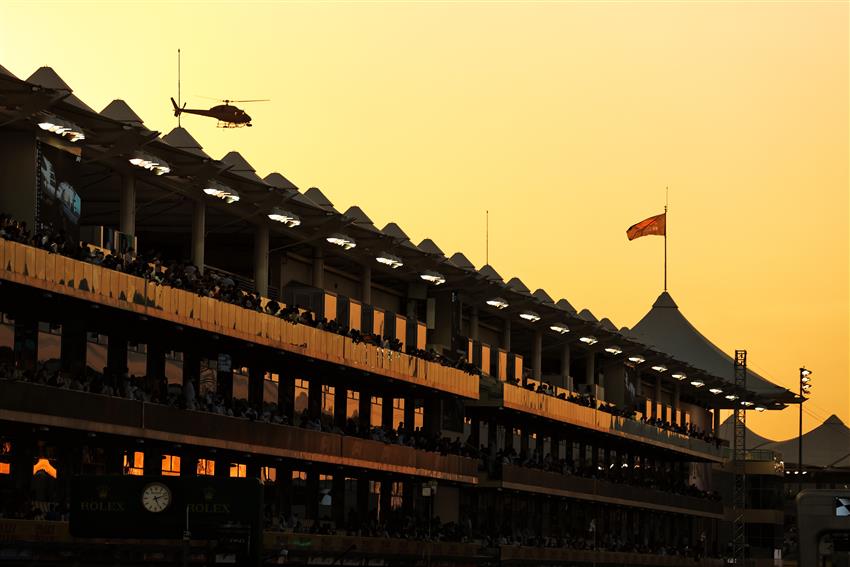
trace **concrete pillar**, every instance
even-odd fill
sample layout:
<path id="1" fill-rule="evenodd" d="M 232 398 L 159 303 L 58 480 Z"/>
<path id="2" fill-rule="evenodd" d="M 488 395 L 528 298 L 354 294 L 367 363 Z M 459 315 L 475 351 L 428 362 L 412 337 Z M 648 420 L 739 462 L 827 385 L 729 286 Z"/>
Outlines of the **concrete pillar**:
<path id="1" fill-rule="evenodd" d="M 471 309 L 469 332 L 469 337 L 474 341 L 479 341 L 479 312 L 477 306 L 473 305 Z"/>
<path id="2" fill-rule="evenodd" d="M 14 322 L 14 358 L 16 369 L 35 371 L 38 359 L 38 321 L 33 319 L 28 319 L 22 316 L 16 316 Z"/>
<path id="3" fill-rule="evenodd" d="M 501 348 L 509 353 L 511 349 L 511 320 L 506 317 L 503 322 L 503 330 L 502 343 Z"/>
<path id="4" fill-rule="evenodd" d="M 542 376 L 542 344 L 543 338 L 542 331 L 538 330 L 534 332 L 532 348 L 532 375 L 535 380 L 540 380 Z"/>
<path id="5" fill-rule="evenodd" d="M 361 273 L 361 294 L 360 298 L 362 303 L 366 305 L 370 305 L 372 301 L 371 295 L 372 279 L 372 270 L 370 265 L 363 265 Z"/>
<path id="6" fill-rule="evenodd" d="M 498 449 L 498 438 L 497 433 L 498 425 L 496 421 L 491 419 L 487 425 L 487 444 L 491 455 L 495 455 L 495 454 Z"/>
<path id="7" fill-rule="evenodd" d="M 361 389 L 359 393 L 359 405 L 358 409 L 359 419 L 359 426 L 362 432 L 368 431 L 371 426 L 371 392 L 365 389 Z"/>
<path id="8" fill-rule="evenodd" d="M 135 178 L 130 174 L 126 174 L 121 176 L 121 184 L 119 223 L 119 231 L 128 235 L 135 235 L 136 197 Z"/>
<path id="9" fill-rule="evenodd" d="M 530 435 L 526 427 L 523 427 L 520 431 L 520 455 L 526 457 L 529 455 L 529 447 Z"/>
<path id="10" fill-rule="evenodd" d="M 341 429 L 345 428 L 347 417 L 347 388 L 337 385 L 334 390 L 334 422 L 335 426 Z"/>
<path id="11" fill-rule="evenodd" d="M 321 417 L 322 409 L 322 385 L 316 377 L 311 377 L 308 383 L 308 414 L 311 419 L 316 419 Z"/>
<path id="12" fill-rule="evenodd" d="M 424 420 L 423 427 L 427 435 L 438 435 L 441 431 L 441 403 L 439 399 L 430 395 L 429 397 L 425 398 L 424 415 Z"/>
<path id="13" fill-rule="evenodd" d="M 269 264 L 269 227 L 265 224 L 261 224 L 256 227 L 254 241 L 254 276 L 255 288 L 258 293 L 263 296 L 268 296 Z"/>
<path id="14" fill-rule="evenodd" d="M 147 345 L 146 354 L 146 375 L 155 398 L 162 402 L 166 399 L 167 391 L 167 380 L 165 372 L 166 365 L 165 356 L 165 349 L 161 342 L 152 339 Z"/>
<path id="15" fill-rule="evenodd" d="M 294 425 L 295 422 L 294 417 L 295 381 L 294 377 L 287 372 L 283 371 L 278 371 L 279 378 L 278 387 L 278 409 L 287 416 L 289 423 Z"/>
<path id="16" fill-rule="evenodd" d="M 656 376 L 654 396 L 654 401 L 660 404 L 662 397 L 662 380 L 660 374 Z"/>
<path id="17" fill-rule="evenodd" d="M 62 371 L 66 372 L 70 375 L 81 375 L 85 368 L 86 363 L 87 337 L 84 323 L 78 320 L 64 322 L 62 325 L 61 334 L 60 361 Z"/>
<path id="18" fill-rule="evenodd" d="M 192 224 L 192 262 L 198 269 L 202 274 L 203 272 L 205 259 L 204 255 L 205 251 L 205 215 L 206 207 L 204 201 L 195 201 L 193 209 Z"/>
<path id="19" fill-rule="evenodd" d="M 476 415 L 471 418 L 469 441 L 469 444 L 477 449 L 480 444 L 480 418 Z"/>
<path id="20" fill-rule="evenodd" d="M 404 422 L 406 430 L 410 433 L 414 432 L 415 426 L 415 398 L 411 397 L 406 397 L 404 400 Z"/>
<path id="21" fill-rule="evenodd" d="M 596 374 L 595 363 L 596 353 L 593 351 L 588 351 L 586 358 L 585 373 L 585 384 L 592 385 L 596 384 Z"/>
<path id="22" fill-rule="evenodd" d="M 191 381 L 194 388 L 196 399 L 200 396 L 200 356 L 193 350 L 183 352 L 183 382 L 184 386 L 187 382 Z"/>
<path id="23" fill-rule="evenodd" d="M 333 474 L 331 494 L 332 502 L 332 519 L 337 529 L 341 531 L 345 523 L 346 504 L 345 499 L 345 475 L 338 470 Z"/>
<path id="24" fill-rule="evenodd" d="M 720 411 L 719 409 L 715 408 L 712 413 L 713 413 L 713 433 L 715 437 L 719 437 L 720 427 L 721 426 Z"/>
<path id="25" fill-rule="evenodd" d="M 233 396 L 233 378 L 232 359 L 230 355 L 224 354 L 219 354 L 218 359 L 218 366 L 216 380 L 216 389 L 218 394 L 228 401 L 231 401 Z"/>
<path id="26" fill-rule="evenodd" d="M 396 424 L 393 423 L 393 408 L 394 398 L 391 396 L 384 396 L 382 399 L 382 412 L 381 427 L 386 430 L 392 430 Z"/>
<path id="27" fill-rule="evenodd" d="M 318 247 L 313 248 L 312 284 L 314 287 L 324 289 L 324 251 Z"/>
<path id="28" fill-rule="evenodd" d="M 117 332 L 113 332 L 108 335 L 107 356 L 107 369 L 111 372 L 119 375 L 128 372 L 128 341 L 125 334 Z"/>
<path id="29" fill-rule="evenodd" d="M 560 373 L 563 378 L 563 386 L 572 390 L 574 387 L 570 379 L 570 344 L 565 342 L 562 346 L 561 353 L 561 368 Z"/>
<path id="30" fill-rule="evenodd" d="M 248 403 L 259 411 L 261 410 L 263 401 L 265 374 L 262 368 L 258 366 L 253 365 L 249 368 L 248 399 Z"/>
<path id="31" fill-rule="evenodd" d="M 673 384 L 672 401 L 671 406 L 675 416 L 675 411 L 680 408 L 680 384 L 678 381 Z"/>

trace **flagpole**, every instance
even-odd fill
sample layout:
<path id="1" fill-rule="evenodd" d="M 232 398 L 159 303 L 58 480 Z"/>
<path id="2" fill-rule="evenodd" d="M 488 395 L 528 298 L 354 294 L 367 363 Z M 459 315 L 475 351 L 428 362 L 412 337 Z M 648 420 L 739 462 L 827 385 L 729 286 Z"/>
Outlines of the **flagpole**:
<path id="1" fill-rule="evenodd" d="M 665 216 L 664 245 L 664 291 L 667 292 L 667 222 L 668 202 L 668 198 L 669 188 L 665 186 Z"/>

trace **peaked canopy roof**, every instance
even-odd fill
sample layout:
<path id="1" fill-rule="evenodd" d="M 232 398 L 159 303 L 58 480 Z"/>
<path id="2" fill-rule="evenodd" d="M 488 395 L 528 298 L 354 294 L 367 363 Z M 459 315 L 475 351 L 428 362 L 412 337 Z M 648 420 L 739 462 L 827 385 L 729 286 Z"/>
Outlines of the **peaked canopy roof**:
<path id="1" fill-rule="evenodd" d="M 82 110 L 96 114 L 94 110 L 87 105 L 75 95 L 71 94 L 73 91 L 67 83 L 50 67 L 41 67 L 32 74 L 27 80 L 27 82 L 48 88 L 66 92 L 70 95 L 65 98 L 66 102 Z"/>
<path id="2" fill-rule="evenodd" d="M 143 127 L 143 121 L 124 100 L 118 99 L 113 99 L 101 112 L 102 115 L 117 121 L 122 122 L 136 126 Z"/>
<path id="3" fill-rule="evenodd" d="M 764 446 L 774 442 L 754 432 L 748 426 L 746 429 L 745 441 L 746 449 L 749 450 L 766 448 Z M 719 437 L 732 443 L 734 435 L 733 425 L 734 426 L 733 416 L 729 415 L 721 424 Z"/>
<path id="4" fill-rule="evenodd" d="M 199 143 L 188 131 L 181 127 L 177 127 L 161 138 L 163 141 L 172 147 L 180 149 L 206 159 L 212 159 L 203 150 Z"/>
<path id="5" fill-rule="evenodd" d="M 734 361 L 695 328 L 679 310 L 677 304 L 666 290 L 657 299 L 648 313 L 632 328 L 630 336 L 646 345 L 666 353 L 730 384 L 734 383 Z M 794 394 L 762 377 L 752 370 L 748 370 L 746 389 L 774 401 L 793 401 Z"/>
<path id="6" fill-rule="evenodd" d="M 803 457 L 804 465 L 828 468 L 850 468 L 850 430 L 836 415 L 832 415 L 817 427 L 803 435 Z M 796 463 L 799 459 L 798 439 L 796 437 L 787 440 L 768 443 L 759 448 L 769 449 L 781 453 L 785 463 Z"/>

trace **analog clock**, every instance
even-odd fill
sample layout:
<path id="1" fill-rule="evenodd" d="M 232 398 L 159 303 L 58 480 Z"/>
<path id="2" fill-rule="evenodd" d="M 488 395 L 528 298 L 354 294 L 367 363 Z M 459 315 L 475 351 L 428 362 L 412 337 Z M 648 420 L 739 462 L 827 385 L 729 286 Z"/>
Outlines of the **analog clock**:
<path id="1" fill-rule="evenodd" d="M 147 484 L 142 493 L 142 504 L 147 511 L 154 513 L 158 513 L 164 511 L 169 505 L 171 501 L 171 490 L 165 485 L 158 482 Z"/>

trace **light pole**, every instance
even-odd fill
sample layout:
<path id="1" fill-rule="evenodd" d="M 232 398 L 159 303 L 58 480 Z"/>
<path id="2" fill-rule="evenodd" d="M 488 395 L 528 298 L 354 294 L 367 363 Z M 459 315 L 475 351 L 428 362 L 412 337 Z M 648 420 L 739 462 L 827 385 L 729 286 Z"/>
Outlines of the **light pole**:
<path id="1" fill-rule="evenodd" d="M 798 495 L 802 488 L 803 466 L 802 431 L 802 416 L 803 402 L 807 400 L 806 396 L 810 393 L 811 387 L 811 377 L 812 372 L 804 367 L 800 367 L 800 387 L 799 418 L 798 445 L 798 465 L 797 469 L 798 481 Z"/>

